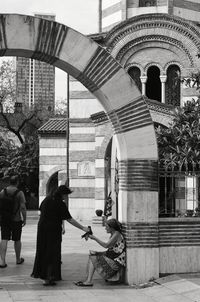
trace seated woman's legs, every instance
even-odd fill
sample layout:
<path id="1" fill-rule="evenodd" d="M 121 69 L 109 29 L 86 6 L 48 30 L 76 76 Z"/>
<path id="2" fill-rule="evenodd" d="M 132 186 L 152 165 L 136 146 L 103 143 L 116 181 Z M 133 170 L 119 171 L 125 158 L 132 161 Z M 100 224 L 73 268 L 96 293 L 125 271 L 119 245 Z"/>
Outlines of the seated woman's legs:
<path id="1" fill-rule="evenodd" d="M 92 279 L 95 271 L 95 269 L 91 260 L 90 261 L 90 257 L 88 260 L 87 269 L 87 277 L 85 281 L 84 280 L 84 284 L 90 284 L 92 283 Z"/>

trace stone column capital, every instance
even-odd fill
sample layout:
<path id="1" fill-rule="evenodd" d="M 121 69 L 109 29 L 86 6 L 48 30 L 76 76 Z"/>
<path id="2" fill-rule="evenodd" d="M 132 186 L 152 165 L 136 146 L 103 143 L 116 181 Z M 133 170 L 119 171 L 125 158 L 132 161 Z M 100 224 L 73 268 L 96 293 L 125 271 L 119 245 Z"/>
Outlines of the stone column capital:
<path id="1" fill-rule="evenodd" d="M 140 76 L 140 79 L 142 83 L 146 83 L 147 81 L 147 76 Z"/>
<path id="2" fill-rule="evenodd" d="M 167 75 L 160 75 L 161 84 L 162 83 L 166 83 L 167 77 Z"/>

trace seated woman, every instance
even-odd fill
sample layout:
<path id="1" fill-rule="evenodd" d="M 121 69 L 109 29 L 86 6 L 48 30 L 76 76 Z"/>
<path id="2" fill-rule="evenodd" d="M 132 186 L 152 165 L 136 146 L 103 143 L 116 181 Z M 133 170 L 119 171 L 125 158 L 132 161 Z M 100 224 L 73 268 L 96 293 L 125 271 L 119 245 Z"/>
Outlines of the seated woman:
<path id="1" fill-rule="evenodd" d="M 111 281 L 120 282 L 121 280 L 121 273 L 125 265 L 125 241 L 122 235 L 121 224 L 115 219 L 110 219 L 106 221 L 105 226 L 107 233 L 110 233 L 111 235 L 108 242 L 104 242 L 99 239 L 93 235 L 89 235 L 89 238 L 96 241 L 98 244 L 107 249 L 105 252 L 100 252 L 90 251 L 87 269 L 87 277 L 85 281 L 81 281 L 75 282 L 76 285 L 84 287 L 89 286 L 93 286 L 92 281 L 93 276 L 95 271 L 99 273 L 101 277 L 107 281 Z"/>

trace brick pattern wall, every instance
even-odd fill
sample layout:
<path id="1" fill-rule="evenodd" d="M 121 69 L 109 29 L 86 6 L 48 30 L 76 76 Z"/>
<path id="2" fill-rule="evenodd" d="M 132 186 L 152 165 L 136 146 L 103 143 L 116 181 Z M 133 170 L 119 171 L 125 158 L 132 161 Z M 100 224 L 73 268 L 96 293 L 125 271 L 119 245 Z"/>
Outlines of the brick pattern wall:
<path id="1" fill-rule="evenodd" d="M 109 6 L 106 6 L 106 8 L 102 8 L 102 31 L 108 31 L 112 29 L 116 25 L 122 21 L 127 19 L 141 14 L 158 13 L 167 13 L 184 18 L 188 20 L 199 22 L 200 16 L 200 2 L 197 0 L 157 0 L 157 5 L 150 7 L 139 7 L 139 0 L 128 0 L 126 5 L 124 5 L 124 1 L 116 1 L 115 2 L 111 1 Z"/>
<path id="2" fill-rule="evenodd" d="M 175 246 L 200 246 L 200 222 L 199 218 L 184 218 L 186 219 L 176 218 L 178 219 L 164 220 L 166 221 L 162 220 L 159 222 L 159 243 L 160 247 Z"/>
<path id="3" fill-rule="evenodd" d="M 194 21 L 199 22 L 200 18 L 200 2 L 197 0 L 174 0 L 173 14 L 182 18 L 183 18 Z"/>
<path id="4" fill-rule="evenodd" d="M 101 14 L 102 18 L 101 27 L 102 25 L 101 31 L 107 31 L 113 27 L 115 25 L 123 20 L 123 17 L 125 13 L 124 10 L 123 0 L 113 0 L 109 2 L 106 0 L 102 0 L 102 8 Z"/>
<path id="5" fill-rule="evenodd" d="M 140 191 L 140 190 L 145 191 L 157 191 L 158 189 L 158 165 L 157 161 L 137 160 L 130 160 L 126 161 L 119 161 L 119 187 L 121 190 Z"/>
<path id="6" fill-rule="evenodd" d="M 103 86 L 107 81 L 115 75 L 120 68 L 120 67 L 115 61 L 114 62 L 112 57 L 108 57 L 108 55 L 106 51 L 102 48 L 98 48 L 90 61 L 83 72 L 79 75 L 77 79 L 84 85 L 88 84 L 87 85 L 88 89 L 92 92 L 96 91 L 97 90 Z"/>
<path id="7" fill-rule="evenodd" d="M 113 125 L 115 125 L 115 132 L 118 133 L 129 131 L 135 129 L 152 124 L 152 121 L 149 115 L 149 112 L 145 105 L 142 97 L 140 97 L 132 102 L 118 109 L 114 112 L 109 112 L 108 114 L 110 118 Z"/>
<path id="8" fill-rule="evenodd" d="M 89 163 L 89 165 L 94 165 L 95 161 L 95 131 L 92 122 L 81 122 L 81 118 L 79 121 L 74 122 L 70 122 L 69 154 L 69 184 L 73 191 L 73 194 L 70 195 L 69 202 L 69 206 L 71 214 L 74 218 L 82 220 L 86 220 L 90 218 L 94 215 L 95 202 L 95 168 L 93 174 L 84 174 L 80 174 L 79 169 L 79 164 Z"/>
<path id="9" fill-rule="evenodd" d="M 181 247 L 200 246 L 200 222 L 199 218 L 180 219 L 174 219 L 162 220 L 158 223 L 133 223 L 123 224 L 123 232 L 126 239 L 126 243 L 128 248 L 135 247 L 135 248 L 152 247 Z"/>
<path id="10" fill-rule="evenodd" d="M 126 224 L 123 224 L 123 231 L 126 241 L 127 248 L 155 248 L 159 246 L 158 235 L 158 224 L 154 223 L 130 223 Z"/>
<path id="11" fill-rule="evenodd" d="M 65 171 L 66 169 L 66 137 L 65 135 L 61 136 L 55 135 L 57 136 L 41 137 L 40 138 L 40 159 L 39 163 L 40 177 L 40 183 L 39 190 L 40 202 L 43 200 L 46 195 L 47 184 L 49 180 L 53 174 L 59 171 Z"/>

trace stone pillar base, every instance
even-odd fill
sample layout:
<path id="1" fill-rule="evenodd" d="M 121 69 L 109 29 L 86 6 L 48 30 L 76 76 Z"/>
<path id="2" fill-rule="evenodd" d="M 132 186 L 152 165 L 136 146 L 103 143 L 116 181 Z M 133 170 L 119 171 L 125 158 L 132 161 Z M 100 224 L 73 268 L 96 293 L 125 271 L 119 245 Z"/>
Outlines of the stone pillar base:
<path id="1" fill-rule="evenodd" d="M 104 216 L 96 216 L 92 217 L 92 224 L 99 224 L 104 225 Z"/>

